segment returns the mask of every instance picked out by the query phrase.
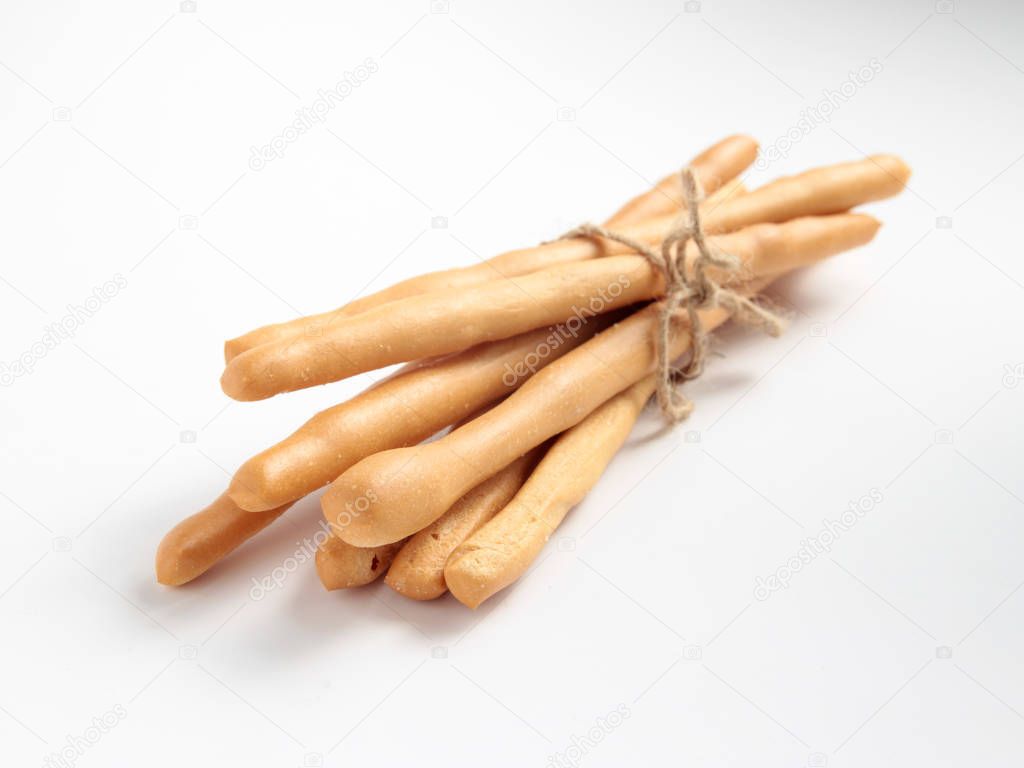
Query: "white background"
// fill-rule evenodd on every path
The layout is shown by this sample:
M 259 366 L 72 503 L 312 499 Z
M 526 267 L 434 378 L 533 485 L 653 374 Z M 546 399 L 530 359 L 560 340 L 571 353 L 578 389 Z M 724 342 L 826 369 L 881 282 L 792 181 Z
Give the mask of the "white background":
M 176 2 L 4 3 L 0 31 L 0 361 L 14 361 L 96 287 L 120 274 L 126 287 L 0 393 L 3 452 L 0 462 L 0 750 L 5 765 L 38 765 L 119 706 L 126 716 L 72 762 L 77 766 L 430 764 L 559 765 L 978 765 L 1018 763 L 1024 753 L 1024 501 L 1020 464 L 1024 361 L 1020 211 L 1023 185 L 1024 8 L 1015 3 L 905 3 L 704 1 L 702 8 L 667 2 L 456 2 L 434 14 L 426 1 L 380 4 L 213 2 L 181 14 Z M 599 218 L 724 134 L 749 131 L 767 147 L 872 58 L 882 71 L 750 182 L 883 150 L 903 155 L 916 171 L 906 194 L 869 209 L 886 222 L 875 243 L 782 283 L 775 292 L 794 317 L 780 341 L 728 329 L 707 375 L 687 389 L 699 405 L 689 423 L 667 434 L 650 413 L 586 501 L 573 512 L 527 578 L 474 613 L 450 599 L 415 605 L 380 585 L 352 593 L 324 593 L 309 566 L 260 601 L 249 599 L 250 582 L 277 567 L 316 526 L 319 504 L 311 498 L 205 578 L 176 591 L 154 583 L 152 557 L 163 532 L 216 497 L 237 465 L 323 408 L 359 391 L 371 376 L 257 403 L 230 403 L 218 388 L 223 340 L 260 324 L 329 308 L 415 273 L 474 261 Z M 324 89 L 369 57 L 380 70 L 262 171 L 249 169 L 250 147 L 266 144 Z M 763 602 L 754 598 L 755 580 L 785 565 L 807 538 L 875 488 L 882 499 L 834 545 Z M 618 708 L 629 714 L 615 729 L 599 724 Z

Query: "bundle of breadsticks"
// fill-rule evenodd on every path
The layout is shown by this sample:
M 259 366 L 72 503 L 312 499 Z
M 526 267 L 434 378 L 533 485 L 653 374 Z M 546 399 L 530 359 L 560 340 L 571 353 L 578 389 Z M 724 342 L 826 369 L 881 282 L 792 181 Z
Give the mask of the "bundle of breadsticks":
M 707 333 L 733 317 L 776 331 L 775 318 L 755 300 L 758 293 L 783 274 L 871 241 L 880 223 L 852 208 L 900 193 L 911 172 L 900 159 L 886 154 L 811 170 L 749 191 L 739 178 L 757 157 L 757 143 L 747 136 L 732 136 L 703 151 L 688 166 L 627 203 L 602 226 L 584 226 L 554 241 L 501 254 L 483 263 L 414 277 L 325 313 L 259 328 L 226 343 L 222 389 L 235 400 L 253 401 L 405 362 L 405 366 L 357 396 L 316 414 L 287 438 L 243 463 L 220 498 L 167 533 L 155 558 L 160 583 L 179 586 L 196 578 L 288 511 L 296 501 L 327 486 L 320 500 L 326 522 L 314 562 L 327 590 L 365 585 L 384 575 L 391 589 L 416 600 L 431 600 L 448 592 L 473 609 L 523 575 L 572 507 L 585 497 L 624 442 L 652 394 L 673 421 L 687 415 L 690 405 L 674 387 L 680 363 L 691 375 L 699 368 Z

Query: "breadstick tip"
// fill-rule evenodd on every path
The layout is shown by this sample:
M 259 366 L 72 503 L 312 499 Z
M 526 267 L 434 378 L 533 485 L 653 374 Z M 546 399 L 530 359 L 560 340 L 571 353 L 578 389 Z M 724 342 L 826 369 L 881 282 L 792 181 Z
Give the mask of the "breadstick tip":
M 177 525 L 163 537 L 157 549 L 155 560 L 155 572 L 158 583 L 168 586 L 180 586 L 191 581 L 203 573 L 209 566 L 201 556 L 201 552 L 194 551 L 193 547 L 198 542 L 186 520 Z
M 732 143 L 741 144 L 754 148 L 756 151 L 759 147 L 759 143 L 752 135 L 740 133 L 731 135 L 725 140 Z
M 175 548 L 175 543 L 168 541 L 173 532 L 164 537 L 158 548 L 155 561 L 155 570 L 158 583 L 168 586 L 179 586 L 192 580 L 193 576 L 188 569 L 182 569 L 178 567 L 183 560 Z
M 851 212 L 844 214 L 838 214 L 834 218 L 840 221 L 851 230 L 851 235 L 843 250 L 866 244 L 872 240 L 880 228 L 882 223 L 878 218 L 868 214 L 856 212 Z M 823 219 L 828 219 L 834 217 L 819 217 Z
M 315 554 L 315 565 L 318 576 L 325 589 L 331 591 L 351 586 L 348 579 L 335 566 L 337 561 L 335 555 L 339 544 L 344 547 L 344 543 L 334 537 L 330 537 L 320 545 Z
M 441 486 L 449 475 L 436 476 L 438 463 L 431 451 L 431 444 L 386 450 L 372 455 L 355 464 L 334 481 L 320 500 L 325 519 L 340 538 L 349 544 L 358 547 L 375 547 L 396 542 L 416 532 L 440 517 L 461 494 Z
M 697 174 L 706 190 L 714 191 L 741 174 L 743 170 L 756 160 L 759 150 L 759 143 L 752 137 L 745 134 L 735 134 L 726 137 L 708 148 L 692 159 L 689 165 Z
M 225 364 L 228 364 L 235 357 L 247 348 L 241 344 L 239 339 L 230 339 L 224 342 L 223 351 Z
M 372 582 L 387 571 L 401 542 L 380 547 L 362 548 L 352 546 L 333 535 L 320 544 L 315 556 L 315 563 L 317 572 L 322 584 L 328 591 L 363 586 Z
M 266 472 L 262 471 L 262 463 L 254 460 L 261 457 L 257 456 L 247 461 L 236 471 L 231 480 L 227 492 L 234 503 L 244 510 L 252 512 L 258 512 L 273 508 L 277 504 L 268 502 L 268 489 Z
M 222 391 L 234 400 L 247 402 L 266 398 L 255 385 L 258 381 L 258 377 L 252 376 L 248 366 L 251 350 L 247 350 L 231 359 L 227 364 L 220 379 Z
M 485 573 L 486 562 L 475 562 L 473 547 L 464 545 L 453 553 L 444 569 L 445 582 L 452 595 L 463 604 L 474 610 L 502 587 L 495 589 L 491 579 L 481 577 L 479 573 Z
M 904 186 L 912 174 L 912 170 L 900 157 L 890 154 L 879 154 L 869 156 L 869 160 L 873 162 L 899 181 L 900 185 Z
M 169 586 L 179 586 L 200 576 L 254 535 L 275 521 L 291 506 L 291 502 L 269 510 L 250 512 L 239 508 L 226 492 L 203 509 L 181 521 L 164 536 L 157 549 L 155 568 L 158 582 Z

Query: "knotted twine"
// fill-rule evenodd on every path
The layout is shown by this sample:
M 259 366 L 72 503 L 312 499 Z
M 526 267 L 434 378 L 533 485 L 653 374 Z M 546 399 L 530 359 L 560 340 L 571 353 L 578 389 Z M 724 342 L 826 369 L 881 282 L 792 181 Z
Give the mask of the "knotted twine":
M 728 274 L 735 274 L 742 266 L 740 260 L 709 242 L 702 227 L 699 206 L 703 196 L 694 172 L 689 167 L 682 169 L 681 178 L 686 210 L 662 241 L 657 251 L 634 239 L 595 224 L 585 223 L 566 233 L 562 238 L 583 237 L 600 237 L 622 243 L 641 255 L 663 275 L 666 294 L 660 305 L 655 340 L 657 363 L 657 399 L 663 415 L 673 424 L 683 421 L 692 413 L 694 405 L 676 386 L 681 381 L 696 378 L 704 371 L 708 349 L 708 334 L 697 311 L 717 307 L 725 308 L 736 321 L 760 330 L 774 337 L 780 335 L 784 327 L 782 318 L 740 294 L 722 287 L 707 275 L 708 267 L 714 267 Z M 672 366 L 670 343 L 673 321 L 685 314 L 689 321 L 688 327 L 691 343 L 691 357 L 684 367 L 677 369 Z M 685 257 L 687 243 L 694 242 L 697 254 L 688 270 Z

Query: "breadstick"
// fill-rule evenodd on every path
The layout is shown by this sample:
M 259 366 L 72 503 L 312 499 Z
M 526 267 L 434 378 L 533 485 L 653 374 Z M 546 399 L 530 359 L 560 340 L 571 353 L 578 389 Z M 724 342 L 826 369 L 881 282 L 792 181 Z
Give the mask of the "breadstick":
M 220 381 L 225 392 L 237 400 L 254 400 L 338 380 L 403 361 L 449 353 L 565 320 L 582 312 L 597 313 L 621 308 L 662 295 L 665 286 L 660 271 L 641 256 L 625 255 L 555 266 L 517 278 L 499 279 L 453 294 L 431 292 L 403 299 L 334 323 L 321 336 L 264 344 L 235 358 L 227 367 Z M 812 237 L 839 237 L 845 248 L 868 241 L 877 227 L 875 220 L 855 213 L 824 217 L 808 217 L 780 224 L 761 224 L 712 239 L 719 248 L 740 258 L 747 274 L 763 273 L 762 263 L 774 263 L 777 271 L 801 266 L 800 256 L 816 259 L 819 249 L 806 249 L 804 239 Z M 689 258 L 696 258 L 696 247 L 691 243 Z
M 792 177 L 781 178 L 748 193 L 711 205 L 706 201 L 701 207 L 703 229 L 709 234 L 733 232 L 757 223 L 778 223 L 801 217 L 841 213 L 862 204 L 893 196 L 902 191 L 911 171 L 897 156 L 877 155 L 861 160 L 816 168 Z M 624 252 L 620 244 L 596 236 L 561 240 L 497 256 L 476 267 L 504 276 L 521 275 L 561 263 L 614 255 Z M 670 214 L 620 228 L 619 233 L 652 245 L 660 242 L 676 221 L 676 216 Z
M 326 539 L 319 545 L 316 555 L 316 568 L 322 583 L 327 590 L 341 589 L 362 586 L 371 582 L 387 571 L 393 560 L 405 541 L 370 548 L 355 547 L 344 542 L 331 531 Z M 455 424 L 453 428 L 460 426 L 487 409 L 475 411 Z
M 544 448 L 538 447 L 477 486 L 459 500 L 437 520 L 408 539 L 394 559 L 385 578 L 386 583 L 394 590 L 407 597 L 418 600 L 431 600 L 441 596 L 446 590 L 444 571 L 449 555 L 468 537 L 483 525 L 512 499 L 526 480 Z
M 334 590 L 362 586 L 370 583 L 384 574 L 403 542 L 398 542 L 381 546 L 365 548 L 355 547 L 344 542 L 332 534 L 318 547 L 315 558 L 316 569 L 323 586 L 328 590 Z
M 571 508 L 580 502 L 598 480 L 606 467 L 628 436 L 644 406 L 656 388 L 656 377 L 648 376 L 609 400 L 558 438 L 511 502 L 453 552 L 444 569 L 444 582 L 458 600 L 471 608 L 476 608 L 484 601 L 523 575 Z
M 356 546 L 374 546 L 400 540 L 433 522 L 467 491 L 543 441 L 575 425 L 605 401 L 655 369 L 656 360 L 652 338 L 656 330 L 658 304 L 639 311 L 537 374 L 501 405 L 437 441 L 410 448 L 400 448 L 374 454 L 354 465 L 333 482 L 321 499 L 324 515 L 339 537 Z M 706 330 L 712 330 L 728 318 L 726 311 L 718 308 L 700 313 Z M 689 348 L 689 334 L 674 333 L 671 354 L 677 358 Z
M 726 183 L 713 194 L 706 197 L 704 203 L 707 210 L 712 210 L 720 204 L 732 198 L 747 194 L 751 191 L 747 188 L 742 179 L 736 178 Z
M 245 462 L 234 475 L 229 490 L 231 497 L 243 510 L 262 511 L 296 500 L 328 484 L 359 459 L 385 449 L 415 444 L 511 391 L 540 368 L 582 344 L 615 319 L 603 316 L 587 321 L 540 329 L 492 344 L 480 346 L 424 366 L 414 368 L 385 381 L 350 400 L 317 414 L 289 437 Z
M 781 222 L 797 217 L 838 213 L 862 203 L 890 196 L 900 191 L 910 173 L 909 168 L 894 156 L 880 155 L 860 161 L 824 167 L 773 182 L 748 194 L 734 197 L 706 208 L 703 224 L 706 232 L 731 232 L 756 223 Z M 503 254 L 476 266 L 423 276 L 435 280 L 434 287 L 455 296 L 468 285 L 476 285 L 499 276 L 522 275 L 564 263 L 623 253 L 629 249 L 620 243 L 597 237 L 578 237 L 553 242 L 532 248 Z M 244 400 L 259 399 L 279 391 L 273 380 L 273 371 L 267 371 L 266 383 L 259 362 L 266 358 L 273 359 L 288 342 L 279 345 L 227 368 L 222 378 L 222 387 L 232 396 Z M 674 223 L 673 215 L 648 220 L 622 229 L 622 233 L 648 244 L 656 243 Z M 295 337 L 292 342 L 308 353 L 309 344 L 317 344 L 317 334 Z M 301 375 L 302 371 L 278 372 L 280 376 Z M 477 276 L 467 281 L 462 278 L 471 272 Z M 445 283 L 445 275 L 453 277 Z
M 158 582 L 170 586 L 179 586 L 198 577 L 244 542 L 266 527 L 292 506 L 291 502 L 273 509 L 257 513 L 246 512 L 240 509 L 225 492 L 206 508 L 178 523 L 160 542 L 156 556 L 156 573 Z
M 430 524 L 468 490 L 544 440 L 571 427 L 612 396 L 654 371 L 657 359 L 652 341 L 656 332 L 658 305 L 649 306 L 587 342 L 575 351 L 548 366 L 494 409 L 433 443 L 376 453 L 353 466 L 336 480 L 320 500 L 327 520 L 339 526 L 334 530 L 348 542 L 358 546 L 372 546 L 399 540 Z M 670 349 L 672 359 L 680 356 L 690 347 L 687 333 L 674 333 Z M 728 319 L 724 309 L 717 308 L 701 312 L 708 330 Z M 837 241 L 813 242 L 814 247 L 834 248 Z M 822 258 L 835 252 L 827 249 L 819 254 Z
M 690 167 L 694 169 L 708 198 L 713 198 L 755 161 L 758 150 L 758 143 L 749 136 L 735 135 L 726 138 L 706 150 L 691 161 Z M 616 229 L 645 219 L 668 214 L 676 214 L 685 208 L 679 172 L 674 172 L 657 183 L 653 189 L 632 199 L 620 208 L 604 225 L 610 229 Z
M 911 169 L 895 155 L 873 155 L 860 160 L 815 168 L 790 177 L 782 177 L 752 191 L 748 194 L 735 197 L 703 213 L 705 230 L 709 232 L 728 232 L 759 222 L 778 222 L 807 215 L 825 215 L 846 211 L 866 203 L 891 197 L 902 191 L 911 174 Z
M 261 344 L 308 334 L 309 329 L 320 329 L 340 317 L 353 315 L 397 299 L 432 290 L 450 290 L 480 283 L 502 274 L 508 275 L 521 274 L 532 269 L 523 270 L 505 269 L 497 271 L 485 265 L 474 265 L 413 277 L 331 311 L 259 328 L 225 343 L 225 363 L 230 362 L 236 355 Z M 707 194 L 712 193 L 725 182 L 736 176 L 753 161 L 757 151 L 757 143 L 749 137 L 732 136 L 712 146 L 696 157 L 690 164 Z M 637 214 L 648 206 L 663 213 L 674 210 L 670 206 L 683 198 L 678 190 L 672 198 L 672 183 L 667 178 L 654 189 L 632 200 L 609 220 L 609 226 L 621 226 L 623 214 L 634 223 L 650 216 Z M 660 189 L 664 185 L 668 191 Z
M 318 414 L 290 437 L 245 463 L 232 480 L 231 488 L 207 508 L 182 521 L 164 537 L 158 549 L 156 564 L 158 582 L 174 586 L 193 580 L 284 513 L 294 501 L 328 483 L 356 460 L 384 448 L 413 444 L 505 394 L 543 365 L 571 350 L 608 324 L 612 318 L 600 317 L 579 328 L 543 329 L 426 365 L 416 365 L 347 402 Z

